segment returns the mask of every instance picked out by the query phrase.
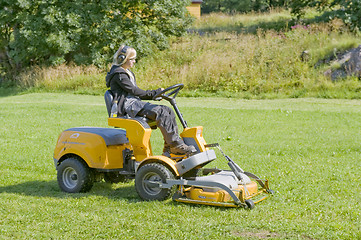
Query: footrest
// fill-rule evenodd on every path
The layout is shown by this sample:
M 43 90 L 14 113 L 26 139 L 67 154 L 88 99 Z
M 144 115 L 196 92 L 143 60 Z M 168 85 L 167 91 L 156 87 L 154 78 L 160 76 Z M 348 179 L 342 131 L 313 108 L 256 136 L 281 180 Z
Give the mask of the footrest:
M 212 161 L 216 159 L 216 155 L 214 151 L 215 150 L 207 150 L 209 151 L 202 152 L 194 155 L 175 164 L 175 166 L 177 169 L 180 175 L 182 175 L 198 166 L 203 166 Z

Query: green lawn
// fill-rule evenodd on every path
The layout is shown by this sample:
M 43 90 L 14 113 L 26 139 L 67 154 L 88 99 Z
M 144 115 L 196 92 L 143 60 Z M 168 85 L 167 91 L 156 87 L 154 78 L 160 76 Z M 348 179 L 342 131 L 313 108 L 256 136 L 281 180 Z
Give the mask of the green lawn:
M 220 208 L 177 203 L 170 200 L 163 202 L 142 202 L 135 193 L 134 182 L 111 185 L 97 182 L 89 193 L 71 194 L 61 192 L 57 185 L 52 156 L 57 138 L 61 131 L 71 127 L 84 126 L 107 127 L 107 120 L 103 97 L 97 96 L 45 93 L 30 94 L 0 97 L 0 239 L 262 239 L 361 239 L 361 176 L 361 100 L 293 99 L 271 100 L 250 100 L 211 98 L 177 98 L 178 105 L 190 126 L 203 125 L 207 143 L 219 142 L 223 150 L 245 170 L 270 180 L 271 188 L 277 192 L 275 196 L 256 205 L 254 210 Z M 162 147 L 161 135 L 157 129 L 151 137 L 155 154 L 160 154 Z M 226 168 L 226 162 L 217 151 L 218 160 L 210 165 Z

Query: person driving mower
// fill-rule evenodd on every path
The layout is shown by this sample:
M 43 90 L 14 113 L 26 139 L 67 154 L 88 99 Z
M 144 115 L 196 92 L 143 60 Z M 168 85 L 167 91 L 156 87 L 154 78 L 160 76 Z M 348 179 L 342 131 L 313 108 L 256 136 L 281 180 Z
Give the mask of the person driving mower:
M 152 100 L 154 96 L 162 92 L 162 88 L 154 90 L 144 90 L 139 88 L 136 83 L 136 79 L 134 73 L 130 70 L 134 65 L 136 61 L 136 50 L 133 48 L 125 45 L 121 45 L 117 52 L 114 54 L 112 66 L 106 77 L 106 86 L 109 88 L 113 95 L 113 104 L 117 104 L 117 115 L 133 118 L 137 116 L 144 117 L 153 121 L 155 121 L 163 136 L 164 142 L 163 155 L 168 157 L 172 154 L 177 155 L 191 155 L 197 152 L 196 147 L 186 145 L 179 135 L 176 121 L 176 117 L 172 109 L 168 106 L 153 104 L 140 100 Z

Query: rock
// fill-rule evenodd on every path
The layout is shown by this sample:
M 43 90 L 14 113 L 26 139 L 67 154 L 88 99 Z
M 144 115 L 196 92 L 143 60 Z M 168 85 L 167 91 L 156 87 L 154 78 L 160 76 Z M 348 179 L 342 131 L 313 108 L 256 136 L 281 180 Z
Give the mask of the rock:
M 310 58 L 310 55 L 308 50 L 306 50 L 302 52 L 300 56 L 301 61 L 306 62 L 308 62 Z
M 330 77 L 332 81 L 335 81 L 339 79 L 345 78 L 348 76 L 354 76 L 361 77 L 361 45 L 356 48 L 350 50 L 337 56 L 336 60 L 330 61 L 327 62 L 331 65 L 339 65 L 340 67 L 336 69 L 331 68 L 325 71 L 324 74 L 325 76 Z
M 348 74 L 349 75 L 355 75 L 361 77 L 361 45 L 359 46 L 351 52 L 351 56 L 348 62 L 345 63 L 345 70 Z

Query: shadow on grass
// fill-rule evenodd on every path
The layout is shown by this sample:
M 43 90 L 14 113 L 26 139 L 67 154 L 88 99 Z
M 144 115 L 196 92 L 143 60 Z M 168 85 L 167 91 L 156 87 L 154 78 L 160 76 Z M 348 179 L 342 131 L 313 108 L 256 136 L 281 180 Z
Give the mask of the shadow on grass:
M 14 87 L 0 87 L 0 97 L 5 97 L 17 95 L 22 93 L 23 91 L 24 93 L 24 89 L 22 89 Z
M 63 199 L 72 198 L 76 199 L 85 198 L 89 196 L 100 196 L 108 198 L 114 200 L 124 200 L 130 203 L 144 202 L 137 194 L 134 186 L 134 182 L 122 184 L 118 184 L 117 188 L 113 188 L 111 184 L 105 183 L 106 182 L 95 183 L 93 187 L 89 192 L 85 193 L 68 193 L 61 191 L 58 186 L 57 181 L 36 181 L 26 182 L 8 186 L 0 187 L 0 194 L 4 193 L 17 194 L 24 196 L 28 196 L 44 198 L 56 198 Z M 213 209 L 211 208 L 217 209 L 221 211 L 227 211 L 230 207 L 225 207 L 197 204 L 185 203 L 173 201 L 167 201 L 163 204 L 175 206 L 186 206 L 191 207 L 195 209 Z
M 111 184 L 105 183 L 106 182 L 95 183 L 93 187 L 89 192 L 85 193 L 68 193 L 61 191 L 56 181 L 31 181 L 8 186 L 0 187 L 0 193 L 7 193 L 38 197 L 63 198 L 81 198 L 94 195 L 107 197 L 110 199 L 121 199 L 126 200 L 130 202 L 140 202 L 141 200 L 138 196 L 134 187 L 134 184 L 129 183 L 125 184 L 119 184 L 115 190 Z
M 185 206 L 192 207 L 194 209 L 198 209 L 202 210 L 207 209 L 217 209 L 219 211 L 228 211 L 230 209 L 235 209 L 235 207 L 229 207 L 221 206 L 209 205 L 203 204 L 189 203 L 173 201 L 167 203 L 173 206 Z M 242 207 L 239 207 L 236 209 L 240 208 L 246 210 Z

